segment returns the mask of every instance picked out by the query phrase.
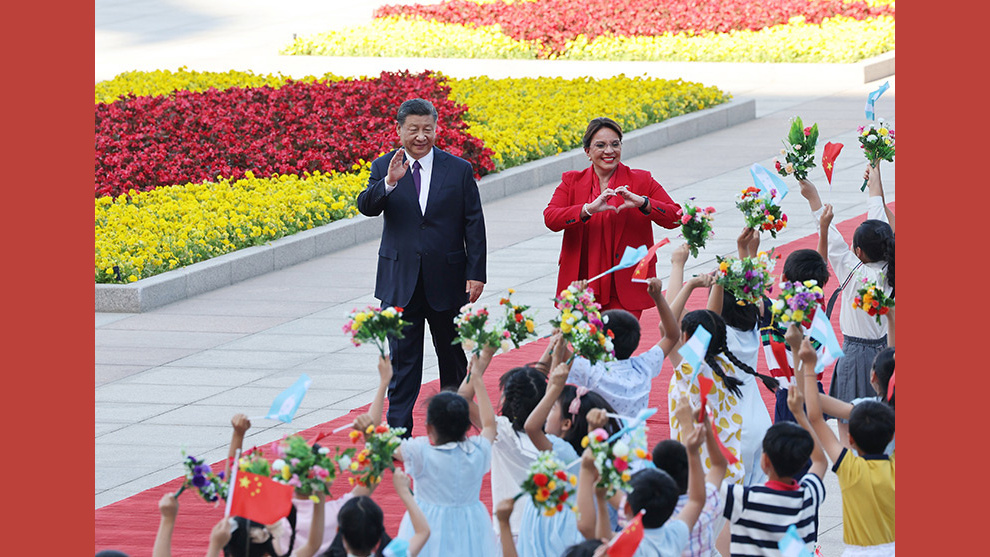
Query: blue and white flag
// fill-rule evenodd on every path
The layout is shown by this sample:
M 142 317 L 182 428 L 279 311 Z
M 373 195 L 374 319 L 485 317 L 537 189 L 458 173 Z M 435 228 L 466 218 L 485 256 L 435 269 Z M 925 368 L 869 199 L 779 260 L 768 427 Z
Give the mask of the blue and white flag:
M 818 359 L 815 370 L 816 373 L 820 373 L 823 369 L 844 355 L 842 350 L 836 337 L 832 326 L 821 307 L 814 312 L 814 315 L 809 333 L 811 338 L 821 343 L 823 348 L 821 355 Z
M 310 385 L 311 381 L 309 375 L 303 374 L 296 382 L 277 396 L 273 402 L 267 415 L 263 416 L 265 418 L 278 420 L 287 423 L 291 422 L 300 405 L 302 400 Z
M 690 382 L 694 382 L 700 371 L 702 362 L 707 352 L 712 336 L 709 331 L 699 324 L 694 333 L 685 344 L 678 349 L 678 352 L 685 361 L 690 365 L 694 371 Z
M 783 557 L 813 557 L 812 553 L 807 547 L 803 539 L 799 536 L 795 525 L 791 524 L 780 541 L 778 541 L 778 546 Z
M 750 167 L 750 172 L 756 187 L 768 195 L 775 189 L 777 194 L 772 196 L 774 203 L 779 206 L 780 203 L 790 190 L 779 176 L 760 165 L 755 163 Z
M 589 282 L 596 280 L 608 274 L 618 270 L 634 266 L 647 256 L 649 249 L 645 244 L 637 248 L 630 246 L 626 246 L 624 253 L 618 264 L 594 277 L 587 280 Z
M 865 109 L 866 119 L 875 120 L 875 103 L 879 98 L 889 87 L 889 81 L 886 82 L 873 92 L 869 93 Z

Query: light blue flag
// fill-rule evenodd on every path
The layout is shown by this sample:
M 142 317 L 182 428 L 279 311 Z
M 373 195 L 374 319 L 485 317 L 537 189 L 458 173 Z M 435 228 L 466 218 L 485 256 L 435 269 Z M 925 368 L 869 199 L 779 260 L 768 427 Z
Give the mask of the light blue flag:
M 690 382 L 693 383 L 700 372 L 701 364 L 708 349 L 712 335 L 702 325 L 698 325 L 694 333 L 688 341 L 678 349 L 678 352 L 687 363 L 692 366 L 694 371 Z
M 277 396 L 273 402 L 267 415 L 263 417 L 270 419 L 276 419 L 285 423 L 290 423 L 299 407 L 304 396 L 310 386 L 311 380 L 308 375 L 303 374 L 296 382 Z
M 769 194 L 772 190 L 776 190 L 777 194 L 772 197 L 775 204 L 779 206 L 781 202 L 790 190 L 777 174 L 770 172 L 767 168 L 755 163 L 750 167 L 750 172 L 756 187 L 765 193 Z
M 607 441 L 609 443 L 634 430 L 644 424 L 647 419 L 658 412 L 658 408 L 648 408 L 639 412 L 636 417 L 630 420 L 626 420 L 626 425 L 610 437 Z
M 815 372 L 819 373 L 826 367 L 844 355 L 842 350 L 836 337 L 832 326 L 821 307 L 813 313 L 814 315 L 809 333 L 811 338 L 816 340 L 822 344 L 824 349 L 816 364 Z
M 870 93 L 869 93 L 865 109 L 866 119 L 875 120 L 875 103 L 879 98 L 889 87 L 889 81 L 883 84 L 876 90 Z
M 408 557 L 409 553 L 409 542 L 403 539 L 393 538 L 389 544 L 383 549 L 382 553 L 383 557 Z
M 596 280 L 608 274 L 618 270 L 634 266 L 647 256 L 649 250 L 647 246 L 643 245 L 637 248 L 631 246 L 627 246 L 619 263 L 610 269 L 594 277 L 587 280 L 589 282 Z
M 812 553 L 807 547 L 803 539 L 799 536 L 795 525 L 791 524 L 788 528 L 781 540 L 778 541 L 778 546 L 780 550 L 782 557 L 813 557 Z

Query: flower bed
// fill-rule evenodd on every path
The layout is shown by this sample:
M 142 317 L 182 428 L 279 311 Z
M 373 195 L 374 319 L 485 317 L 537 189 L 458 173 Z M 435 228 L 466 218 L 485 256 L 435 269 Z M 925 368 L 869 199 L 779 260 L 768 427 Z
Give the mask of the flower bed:
M 539 0 L 531 2 L 480 2 L 469 0 L 448 0 L 439 4 L 382 6 L 370 24 L 297 39 L 283 49 L 282 54 L 353 56 L 418 56 L 433 57 L 589 59 L 608 60 L 687 60 L 773 62 L 850 62 L 893 50 L 894 2 L 865 2 L 861 0 L 729 0 L 698 3 L 692 0 L 668 0 L 653 2 L 634 0 Z
M 95 204 L 95 282 L 100 283 L 124 283 L 131 282 L 247 247 L 260 244 L 357 214 L 353 201 L 367 183 L 370 166 L 365 166 L 360 172 L 349 174 L 278 175 L 267 178 L 256 178 L 249 170 L 243 179 L 170 186 L 130 195 L 98 197 Z
M 440 115 L 437 145 L 471 162 L 479 176 L 493 170 L 490 151 L 479 140 L 465 133 L 462 116 L 468 108 L 450 99 L 448 87 L 430 74 L 384 73 L 378 80 L 287 82 L 280 87 L 237 87 L 199 92 L 178 91 L 168 96 L 126 97 L 115 102 L 96 104 L 96 195 L 118 195 L 129 190 L 146 191 L 162 186 L 208 180 L 218 177 L 241 178 L 249 169 L 258 175 L 295 174 L 318 171 L 347 172 L 356 162 L 372 160 L 397 144 L 394 128 L 395 98 L 422 97 L 432 101 Z
M 449 79 L 436 74 L 385 74 L 374 80 L 354 80 L 328 76 L 300 80 L 235 72 L 216 74 L 182 71 L 174 72 L 129 73 L 99 85 L 97 97 L 113 101 L 97 103 L 96 258 L 95 276 L 98 283 L 126 283 L 357 214 L 355 198 L 368 182 L 370 160 L 395 145 L 394 114 L 396 99 L 418 96 L 431 99 L 441 114 L 440 145 L 471 162 L 479 174 L 502 169 L 578 147 L 588 119 L 608 114 L 630 130 L 728 101 L 729 96 L 715 88 L 693 83 L 648 78 L 576 79 Z M 127 88 L 138 85 L 145 96 L 135 96 Z

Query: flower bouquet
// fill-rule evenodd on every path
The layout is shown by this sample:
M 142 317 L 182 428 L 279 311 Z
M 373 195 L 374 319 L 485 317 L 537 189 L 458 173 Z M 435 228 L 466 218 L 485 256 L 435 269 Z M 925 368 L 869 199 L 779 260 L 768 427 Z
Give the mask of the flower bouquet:
M 365 432 L 366 437 L 365 446 L 353 459 L 347 457 L 340 460 L 341 469 L 347 469 L 358 478 L 349 478 L 350 485 L 357 483 L 362 486 L 372 487 L 379 483 L 383 474 L 386 469 L 394 470 L 393 454 L 400 445 L 402 440 L 400 436 L 405 432 L 406 428 L 390 428 L 385 425 L 374 426 L 370 424 Z M 356 430 L 350 433 L 351 441 L 356 443 L 363 433 Z
M 562 291 L 555 301 L 555 305 L 560 312 L 556 318 L 549 320 L 552 326 L 560 329 L 564 340 L 572 345 L 575 356 L 580 356 L 588 360 L 593 365 L 599 361 L 606 361 L 614 359 L 613 332 L 604 332 L 600 311 L 600 305 L 595 302 L 592 289 L 580 290 L 573 285 Z
M 682 235 L 688 244 L 689 250 L 693 257 L 697 257 L 699 249 L 705 247 L 706 243 L 714 234 L 712 227 L 713 216 L 715 212 L 714 207 L 701 208 L 689 202 L 685 202 L 679 214 L 681 223 Z
M 193 487 L 206 502 L 215 503 L 220 499 L 225 499 L 227 495 L 227 483 L 222 472 L 214 473 L 211 467 L 202 460 L 186 454 L 183 449 L 183 465 L 185 469 L 185 481 L 175 494 L 177 498 L 187 487 Z
M 776 234 L 787 225 L 787 216 L 783 214 L 780 206 L 772 200 L 777 195 L 777 190 L 771 189 L 768 195 L 758 188 L 751 186 L 742 191 L 735 206 L 743 213 L 746 227 L 762 231 L 769 231 L 772 237 L 776 238 Z
M 515 291 L 509 288 L 508 296 L 499 300 L 500 305 L 504 306 L 505 312 L 504 318 L 500 325 L 500 341 L 502 350 L 507 351 L 513 347 L 519 348 L 527 340 L 535 336 L 535 325 L 533 319 L 525 313 L 531 306 L 517 305 L 511 302 L 511 296 Z
M 870 123 L 868 127 L 860 125 L 858 140 L 870 165 L 875 167 L 880 160 L 892 162 L 895 155 L 895 138 L 894 130 L 888 127 L 887 122 L 880 117 L 877 124 Z M 865 190 L 868 180 L 864 180 L 861 191 Z
M 875 282 L 863 277 L 861 285 L 852 304 L 854 308 L 864 310 L 871 316 L 875 317 L 878 324 L 881 324 L 881 316 L 886 315 L 895 304 L 894 299 L 886 294 L 882 288 Z
M 607 488 L 607 497 L 611 497 L 618 491 L 630 492 L 629 482 L 632 476 L 629 470 L 631 454 L 640 459 L 648 459 L 650 455 L 642 449 L 631 450 L 628 444 L 620 439 L 611 444 L 608 441 L 608 433 L 603 429 L 599 428 L 590 432 L 582 439 L 582 447 L 591 449 L 600 478 L 597 486 Z
M 552 451 L 541 451 L 530 466 L 529 475 L 521 485 L 522 492 L 517 497 L 527 494 L 531 496 L 534 506 L 546 516 L 552 516 L 564 510 L 565 505 L 576 511 L 572 497 L 575 492 L 577 477 L 566 472 L 565 465 L 556 459 Z
M 320 492 L 325 496 L 329 494 L 329 487 L 336 475 L 336 460 L 345 455 L 352 454 L 353 448 L 339 454 L 335 457 L 330 457 L 330 449 L 315 444 L 311 447 L 301 435 L 292 435 L 285 438 L 275 449 L 279 458 L 272 463 L 273 479 L 294 487 L 297 494 L 309 497 L 316 501 L 315 495 Z
M 755 257 L 746 257 L 741 259 L 717 257 L 718 267 L 716 274 L 716 283 L 721 285 L 736 298 L 737 304 L 744 305 L 748 303 L 759 304 L 762 300 L 764 291 L 768 292 L 772 290 L 774 279 L 771 273 L 774 270 L 776 259 L 771 253 L 761 252 Z
M 823 291 L 814 279 L 801 282 L 795 281 L 791 282 L 785 281 L 780 284 L 781 293 L 777 300 L 772 304 L 771 309 L 775 320 L 785 324 L 792 322 L 799 324 L 809 318 L 816 307 L 824 301 Z
M 486 345 L 497 349 L 501 345 L 500 341 L 502 337 L 498 331 L 494 322 L 489 320 L 490 315 L 488 309 L 484 307 L 476 310 L 473 304 L 469 303 L 462 307 L 460 313 L 454 321 L 458 334 L 451 344 L 461 344 L 465 350 L 479 354 Z
M 816 145 L 819 133 L 816 123 L 810 127 L 804 127 L 800 117 L 795 116 L 791 121 L 790 131 L 786 139 L 782 140 L 785 146 L 780 153 L 786 158 L 784 166 L 779 160 L 775 160 L 775 167 L 779 174 L 785 177 L 792 174 L 799 180 L 805 179 L 810 169 L 816 166 L 814 159 Z
M 401 319 L 403 308 L 399 307 L 391 307 L 384 309 L 370 306 L 363 311 L 353 310 L 348 317 L 348 321 L 343 327 L 343 331 L 351 335 L 353 344 L 357 346 L 366 342 L 373 342 L 379 349 L 381 356 L 385 358 L 385 348 L 389 334 L 399 339 L 403 338 L 402 329 L 409 323 Z

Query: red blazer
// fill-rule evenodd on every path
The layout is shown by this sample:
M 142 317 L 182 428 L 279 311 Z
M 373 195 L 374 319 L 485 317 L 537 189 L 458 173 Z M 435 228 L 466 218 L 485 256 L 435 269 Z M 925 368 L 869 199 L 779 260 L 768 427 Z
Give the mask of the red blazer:
M 680 225 L 677 214 L 680 209 L 648 171 L 631 169 L 620 163 L 607 185 L 612 189 L 627 185 L 630 192 L 649 198 L 652 210 L 648 217 L 636 208 L 629 208 L 617 213 L 610 211 L 595 214 L 584 223 L 581 219 L 582 206 L 596 198 L 601 193 L 593 167 L 580 171 L 565 172 L 544 213 L 545 224 L 552 231 L 564 231 L 559 262 L 557 293 L 566 288 L 575 280 L 591 278 L 619 263 L 626 246 L 653 246 L 652 221 L 665 228 L 672 229 Z M 619 299 L 617 305 L 626 309 L 640 310 L 653 307 L 654 303 L 648 294 L 645 284 L 630 282 L 634 267 L 616 271 L 591 283 L 597 301 L 603 305 L 610 302 L 613 282 Z M 622 198 L 617 196 L 609 200 L 610 205 L 617 206 L 622 204 Z M 656 276 L 655 265 L 649 265 L 648 277 Z M 580 273 L 582 258 L 585 258 L 586 273 Z

